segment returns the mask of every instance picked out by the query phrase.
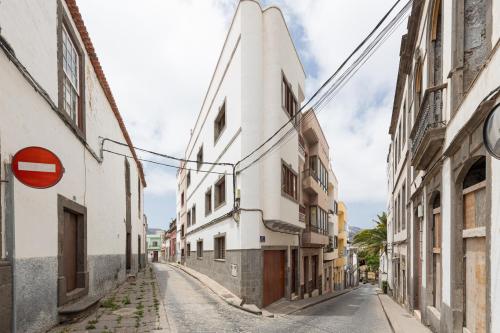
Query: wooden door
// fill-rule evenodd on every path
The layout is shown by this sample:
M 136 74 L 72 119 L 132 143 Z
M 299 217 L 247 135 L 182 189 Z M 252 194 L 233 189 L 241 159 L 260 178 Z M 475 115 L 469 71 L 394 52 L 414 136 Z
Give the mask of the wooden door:
M 77 215 L 74 214 L 68 211 L 64 211 L 64 228 L 63 249 L 62 253 L 63 259 L 63 269 L 64 275 L 66 282 L 66 292 L 69 292 L 77 288 L 77 239 Z
M 441 310 L 441 291 L 442 287 L 441 278 L 441 238 L 441 215 L 440 208 L 435 208 L 433 211 L 433 217 L 434 221 L 433 230 L 433 278 L 433 298 L 434 307 L 439 311 Z
M 266 250 L 264 253 L 263 296 L 263 306 L 266 306 L 284 297 L 285 287 L 285 251 L 277 250 Z
M 318 276 L 318 256 L 314 255 L 316 256 L 312 256 L 312 263 L 311 261 L 312 267 L 312 289 L 314 290 L 318 288 L 317 284 Z
M 465 311 L 464 326 L 472 333 L 479 333 L 486 332 L 486 236 L 464 238 L 463 242 L 465 256 L 464 257 L 464 279 L 465 285 L 464 299 Z M 486 193 L 484 182 L 477 185 L 474 191 L 464 190 L 463 204 L 464 210 L 464 230 L 471 229 L 479 230 L 485 226 L 486 214 L 484 206 Z
M 297 265 L 297 249 L 293 249 L 292 251 L 291 268 L 291 282 L 292 280 L 291 287 L 291 291 L 292 293 L 296 293 L 297 291 L 296 285 Z
M 129 270 L 131 269 L 131 233 L 127 232 L 126 235 L 126 269 Z
M 304 270 L 303 268 L 304 274 L 304 293 L 308 293 L 309 291 L 309 257 L 305 256 L 303 260 Z

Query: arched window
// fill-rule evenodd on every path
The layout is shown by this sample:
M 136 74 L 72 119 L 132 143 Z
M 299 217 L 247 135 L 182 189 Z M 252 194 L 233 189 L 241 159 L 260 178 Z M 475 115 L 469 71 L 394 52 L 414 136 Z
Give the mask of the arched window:
M 463 182 L 463 188 L 464 190 L 473 186 L 486 180 L 486 160 L 484 156 L 483 156 L 476 162 L 475 162 L 469 170 Z
M 414 89 L 415 111 L 415 117 L 418 113 L 418 109 L 419 111 L 422 95 L 422 63 L 421 59 L 418 59 L 415 65 L 414 80 Z

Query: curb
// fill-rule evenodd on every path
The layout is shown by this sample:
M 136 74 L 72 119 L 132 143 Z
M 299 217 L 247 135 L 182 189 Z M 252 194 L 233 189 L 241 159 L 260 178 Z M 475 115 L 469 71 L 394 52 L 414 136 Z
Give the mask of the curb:
M 377 292 L 377 298 L 378 298 L 380 303 L 385 316 L 393 333 L 395 333 L 395 330 L 391 321 L 388 315 L 381 299 L 380 298 L 380 294 L 381 293 Z
M 332 295 L 328 297 L 317 301 L 312 303 L 307 304 L 300 308 L 294 310 L 285 314 L 286 315 L 290 315 L 310 307 L 317 305 L 348 293 L 357 289 L 361 287 L 361 285 L 358 285 L 358 286 L 351 288 L 347 290 L 344 290 L 338 293 Z
M 227 299 L 226 298 L 211 287 L 205 283 L 197 276 L 188 271 L 181 265 L 174 263 L 169 263 L 167 264 L 171 266 L 179 269 L 196 279 L 210 290 L 225 302 L 230 305 L 243 311 L 256 315 L 262 315 L 262 310 L 261 310 L 256 307 L 259 310 L 254 310 L 244 306 L 245 305 L 242 306 L 234 302 Z M 240 300 L 241 303 L 240 299 L 236 297 L 236 300 Z

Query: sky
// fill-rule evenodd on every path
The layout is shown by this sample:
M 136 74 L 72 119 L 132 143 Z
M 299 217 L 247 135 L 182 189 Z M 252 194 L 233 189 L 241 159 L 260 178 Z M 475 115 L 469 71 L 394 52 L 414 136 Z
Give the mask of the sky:
M 182 157 L 212 75 L 236 7 L 238 0 L 94 0 L 76 0 L 109 83 L 134 145 L 151 150 Z M 390 139 L 388 132 L 398 66 L 400 41 L 406 27 L 405 21 L 318 115 L 331 149 L 330 153 L 333 169 L 339 181 L 339 198 L 347 204 L 349 224 L 364 228 L 373 226 L 372 220 L 386 208 L 387 192 L 386 159 Z M 307 74 L 305 95 L 311 95 L 335 70 L 392 5 L 396 0 L 261 0 L 262 6 L 275 5 L 281 8 Z M 145 210 L 150 227 L 166 229 L 171 219 L 175 217 L 176 170 L 144 163 L 148 186 L 145 190 Z

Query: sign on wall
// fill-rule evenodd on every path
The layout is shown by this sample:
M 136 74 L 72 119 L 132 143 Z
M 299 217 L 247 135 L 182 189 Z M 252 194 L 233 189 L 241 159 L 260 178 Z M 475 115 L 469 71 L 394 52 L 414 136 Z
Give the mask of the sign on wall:
M 63 176 L 64 170 L 63 166 L 59 158 L 53 153 L 47 149 L 40 147 L 28 147 L 20 150 L 15 154 L 12 160 L 11 168 L 14 175 L 20 182 L 27 186 L 34 188 L 43 189 L 51 187 L 57 184 Z

